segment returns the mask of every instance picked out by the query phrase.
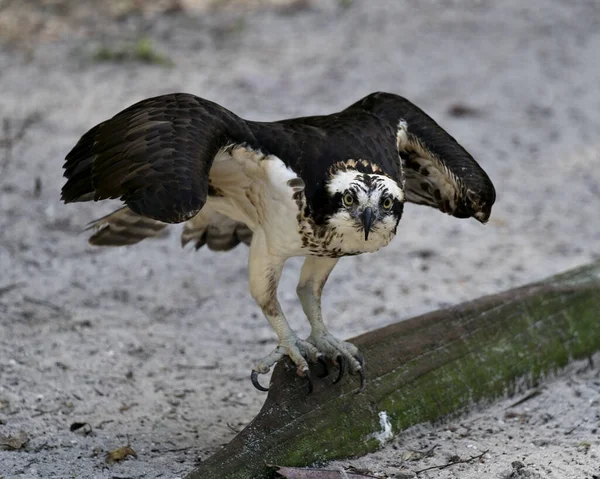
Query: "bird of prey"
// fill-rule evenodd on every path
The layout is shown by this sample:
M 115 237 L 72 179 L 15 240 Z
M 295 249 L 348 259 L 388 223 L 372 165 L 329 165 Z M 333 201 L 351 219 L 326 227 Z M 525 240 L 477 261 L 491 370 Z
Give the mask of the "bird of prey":
M 406 202 L 431 206 L 458 218 L 473 217 L 484 224 L 488 219 L 496 196 L 492 181 L 470 154 L 431 118 L 404 97 L 376 91 L 337 113 L 271 122 L 247 121 L 213 102 L 185 93 L 168 94 L 140 101 L 86 132 L 66 157 L 62 198 L 65 203 L 120 198 L 124 207 L 90 224 L 96 230 L 89 240 L 92 245 L 129 245 L 159 234 L 168 224 L 184 222 L 182 245 L 192 241 L 198 249 L 204 245 L 214 250 L 229 250 L 241 242 L 249 244 L 249 291 L 278 336 L 277 348 L 254 365 L 251 375 L 254 386 L 263 391 L 257 375 L 267 373 L 275 363 L 287 355 L 312 387 L 308 363 L 333 364 L 339 369 L 336 383 L 347 370 L 364 380 L 364 361 L 355 345 L 333 337 L 322 320 L 321 295 L 326 281 L 340 257 L 378 251 L 393 239 Z M 303 340 L 290 328 L 277 298 L 277 288 L 285 261 L 294 256 L 305 257 L 296 291 L 311 328 L 310 336 Z

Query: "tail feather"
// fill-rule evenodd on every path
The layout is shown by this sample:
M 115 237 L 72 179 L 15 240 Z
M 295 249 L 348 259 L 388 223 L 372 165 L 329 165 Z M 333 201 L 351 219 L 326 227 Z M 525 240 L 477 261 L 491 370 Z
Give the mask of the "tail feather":
M 146 238 L 153 237 L 160 235 L 168 224 L 138 215 L 132 211 L 128 207 L 124 207 L 118 210 L 92 222 L 87 225 L 86 230 L 92 229 L 96 231 L 88 240 L 89 244 L 97 246 L 116 246 L 131 245 L 139 242 Z
M 252 238 L 252 231 L 243 223 L 235 221 L 226 216 L 216 212 L 206 205 L 201 212 L 193 218 L 185 223 L 181 238 L 182 247 L 191 242 L 195 242 L 195 248 L 198 249 L 206 244 L 209 249 L 216 251 L 229 251 L 242 242 L 249 245 Z M 126 206 L 88 224 L 86 230 L 95 230 L 94 234 L 88 240 L 89 244 L 96 246 L 120 246 L 136 244 L 144 239 L 161 235 L 168 224 L 136 214 Z

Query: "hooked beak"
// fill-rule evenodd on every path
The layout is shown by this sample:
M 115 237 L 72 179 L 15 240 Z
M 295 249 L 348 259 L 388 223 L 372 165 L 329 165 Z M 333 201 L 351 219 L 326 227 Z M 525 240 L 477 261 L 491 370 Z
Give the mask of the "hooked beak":
M 372 223 L 372 207 L 368 207 L 363 211 L 362 215 L 365 237 L 365 242 L 366 240 L 367 242 Z

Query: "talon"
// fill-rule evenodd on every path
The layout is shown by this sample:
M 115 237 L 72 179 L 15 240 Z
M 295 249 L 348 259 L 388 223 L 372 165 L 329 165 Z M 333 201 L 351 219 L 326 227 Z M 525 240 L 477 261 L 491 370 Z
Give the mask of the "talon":
M 359 393 L 363 391 L 365 387 L 366 383 L 366 380 L 364 371 L 362 368 L 359 370 L 360 380 L 360 386 L 358 392 Z M 361 361 L 361 365 L 363 364 Z
M 337 378 L 333 381 L 333 385 L 339 382 L 342 378 L 345 372 L 346 362 L 345 358 L 341 355 L 340 354 L 337 358 L 337 363 L 339 370 L 339 371 Z
M 304 373 L 308 381 L 308 394 L 311 394 L 313 391 L 313 383 L 309 370 L 305 370 Z
M 254 387 L 258 390 L 264 392 L 268 392 L 269 390 L 270 389 L 264 387 L 259 383 L 258 378 L 258 372 L 253 370 L 251 374 L 251 381 Z
M 319 375 L 320 378 L 323 378 L 329 375 L 329 370 L 327 362 L 324 357 L 321 354 L 317 359 L 319 363 L 322 367 L 324 372 Z
M 365 363 L 363 355 L 359 352 L 358 351 L 354 357 L 359 363 L 362 369 L 363 366 L 364 368 L 364 363 Z

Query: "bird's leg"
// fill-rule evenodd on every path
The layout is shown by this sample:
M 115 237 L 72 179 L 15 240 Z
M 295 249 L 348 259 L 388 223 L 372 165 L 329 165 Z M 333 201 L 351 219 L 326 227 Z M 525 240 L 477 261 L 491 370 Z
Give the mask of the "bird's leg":
M 303 265 L 299 282 L 297 288 L 297 293 L 305 313 L 311 325 L 311 332 L 307 340 L 317 348 L 320 354 L 339 365 L 339 374 L 335 382 L 340 380 L 347 364 L 352 374 L 359 373 L 361 377 L 361 388 L 364 380 L 363 369 L 364 361 L 358 350 L 353 344 L 339 340 L 330 334 L 325 325 L 322 317 L 321 300 L 322 290 L 328 278 L 338 259 L 325 257 L 307 256 Z
M 285 356 L 289 356 L 296 366 L 298 374 L 307 377 L 310 383 L 309 369 L 307 361 L 314 362 L 318 361 L 319 354 L 317 348 L 307 341 L 300 340 L 289 325 L 284 315 L 277 297 L 277 289 L 284 263 L 287 258 L 274 255 L 269 251 L 263 232 L 254 232 L 249 255 L 249 281 L 251 294 L 261 309 L 278 336 L 278 345 L 275 350 L 254 365 L 251 377 L 254 385 L 261 390 L 267 390 L 258 383 L 258 374 L 266 374 L 274 364 Z

